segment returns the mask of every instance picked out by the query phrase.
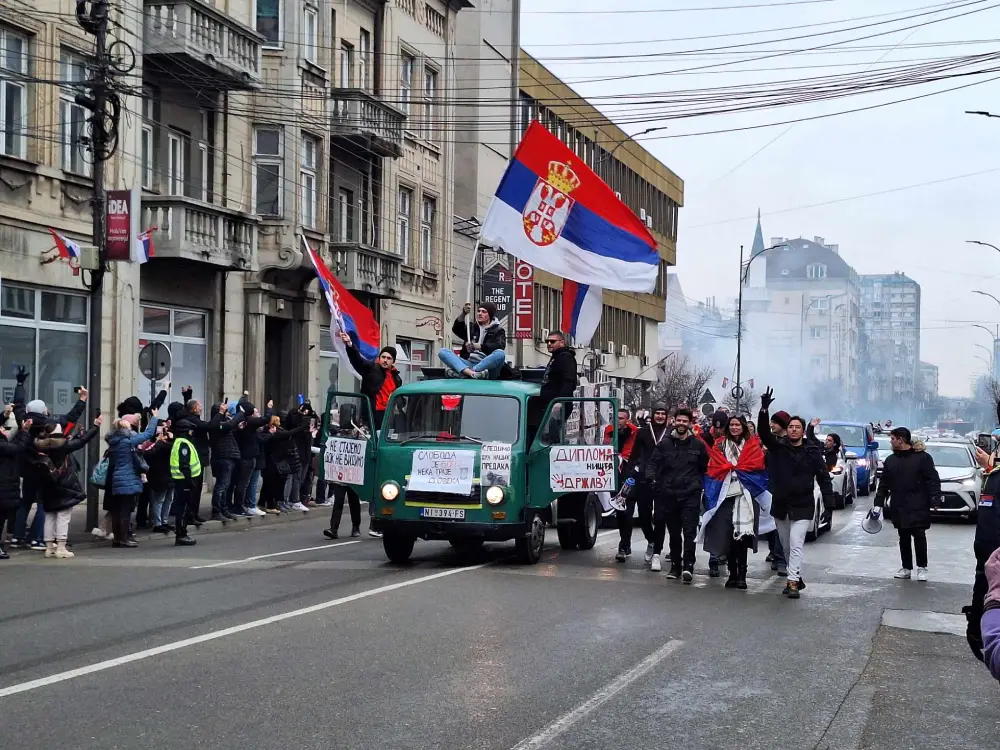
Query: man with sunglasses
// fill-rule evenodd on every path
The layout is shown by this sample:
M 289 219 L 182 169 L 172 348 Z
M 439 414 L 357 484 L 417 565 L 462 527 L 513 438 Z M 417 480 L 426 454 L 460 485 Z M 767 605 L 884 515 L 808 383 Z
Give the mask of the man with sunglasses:
M 551 357 L 543 376 L 539 397 L 543 408 L 557 398 L 567 398 L 573 396 L 578 383 L 576 358 L 573 349 L 566 345 L 565 335 L 559 331 L 551 331 L 547 337 L 545 342 Z

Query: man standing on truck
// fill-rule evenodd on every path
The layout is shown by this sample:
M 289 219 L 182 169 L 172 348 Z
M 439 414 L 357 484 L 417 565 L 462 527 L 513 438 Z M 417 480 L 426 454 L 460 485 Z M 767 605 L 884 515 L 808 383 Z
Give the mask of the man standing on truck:
M 692 411 L 684 407 L 675 410 L 673 430 L 655 449 L 647 462 L 646 479 L 652 483 L 654 502 L 654 547 L 650 570 L 657 571 L 661 569 L 660 557 L 666 532 L 669 531 L 671 567 L 667 577 L 671 579 L 683 578 L 684 583 L 692 583 L 695 560 L 695 541 L 700 513 L 703 479 L 708 467 L 709 457 L 705 442 L 694 437 L 690 429 L 693 419 Z
M 392 345 L 382 347 L 375 361 L 366 360 L 358 351 L 349 335 L 343 331 L 339 334 L 345 345 L 348 357 L 353 367 L 361 377 L 360 393 L 369 398 L 374 414 L 374 430 L 380 430 L 390 396 L 402 383 L 399 371 L 395 368 L 396 350 Z

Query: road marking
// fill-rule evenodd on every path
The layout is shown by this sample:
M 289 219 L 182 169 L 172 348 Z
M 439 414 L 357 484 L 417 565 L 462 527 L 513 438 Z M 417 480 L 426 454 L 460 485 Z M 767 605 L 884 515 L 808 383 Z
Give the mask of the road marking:
M 543 747 L 569 729 L 588 714 L 599 708 L 631 684 L 648 673 L 683 644 L 681 640 L 671 640 L 627 671 L 623 673 L 595 693 L 586 701 L 557 719 L 540 732 L 519 742 L 512 750 L 536 750 Z
M 317 546 L 255 556 L 237 560 L 226 561 L 207 565 L 191 566 L 191 570 L 216 568 L 248 562 L 301 552 L 318 550 L 361 543 L 361 539 Z
M 494 563 L 484 563 L 466 567 L 451 569 L 409 580 L 383 586 L 314 605 L 208 633 L 74 669 L 0 689 L 0 698 L 22 693 L 151 658 L 160 655 L 303 616 L 315 613 L 385 593 L 446 577 L 483 568 Z

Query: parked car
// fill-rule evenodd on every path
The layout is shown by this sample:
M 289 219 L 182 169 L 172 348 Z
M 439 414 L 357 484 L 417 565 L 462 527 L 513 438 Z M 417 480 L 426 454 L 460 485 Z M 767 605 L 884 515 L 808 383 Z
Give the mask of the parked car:
M 856 461 L 847 457 L 847 451 L 842 448 L 841 453 L 841 459 L 837 466 L 830 473 L 834 496 L 834 509 L 844 509 L 847 504 L 853 504 L 857 496 Z
M 871 425 L 853 422 L 823 420 L 815 430 L 816 437 L 823 441 L 829 433 L 835 433 L 840 437 L 848 458 L 855 461 L 856 471 L 856 485 L 860 495 L 867 496 L 875 489 L 877 481 L 876 474 L 879 444 L 874 438 Z
M 882 472 L 885 461 L 893 452 L 891 448 L 892 447 L 884 446 L 880 440 L 880 446 L 877 452 L 878 457 L 878 461 L 876 469 L 876 479 L 880 481 Z
M 975 520 L 982 487 L 982 472 L 975 459 L 974 447 L 970 441 L 963 440 L 936 440 L 925 443 L 925 450 L 933 459 L 941 481 L 943 501 L 939 510 L 933 511 L 935 515 L 946 516 L 959 516 Z

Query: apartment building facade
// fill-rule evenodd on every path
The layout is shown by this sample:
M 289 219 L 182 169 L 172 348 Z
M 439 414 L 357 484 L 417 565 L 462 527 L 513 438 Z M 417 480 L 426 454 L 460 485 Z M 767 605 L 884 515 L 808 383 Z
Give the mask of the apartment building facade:
M 172 358 L 170 399 L 189 383 L 208 401 L 250 390 L 252 399 L 288 404 L 300 393 L 318 399 L 332 383 L 354 388 L 329 344 L 329 319 L 301 238 L 320 253 L 348 289 L 372 307 L 382 328 L 382 339 L 401 348 L 401 360 L 431 357 L 444 325 L 444 269 L 450 267 L 452 200 L 453 145 L 447 133 L 455 19 L 467 0 L 355 0 L 327 5 L 309 0 L 259 0 L 243 3 L 196 0 L 127 1 L 113 5 L 111 41 L 134 51 L 136 68 L 114 79 L 122 104 L 116 149 L 104 168 L 108 188 L 141 190 L 141 229 L 151 229 L 155 256 L 146 264 L 114 262 L 105 278 L 102 357 L 105 405 L 151 387 L 138 370 L 137 351 L 150 340 L 167 344 Z M 92 159 L 87 150 L 85 113 L 76 102 L 93 60 L 94 40 L 73 23 L 72 4 L 55 0 L 13 0 L 0 6 L 0 326 L 7 342 L 0 353 L 0 388 L 13 390 L 13 370 L 22 363 L 32 372 L 31 391 L 58 407 L 73 400 L 72 387 L 87 378 L 89 273 L 77 275 L 55 255 L 49 227 L 84 245 L 91 244 Z
M 889 274 L 873 274 L 860 276 L 862 324 L 865 340 L 861 353 L 865 395 L 870 402 L 887 404 L 909 402 L 919 398 L 922 388 L 920 353 L 920 284 L 900 272 Z

